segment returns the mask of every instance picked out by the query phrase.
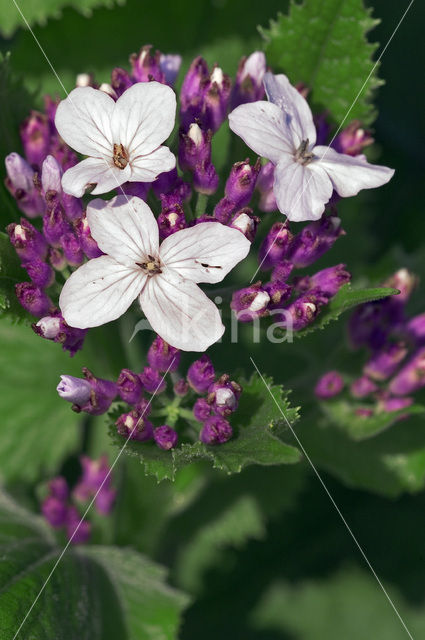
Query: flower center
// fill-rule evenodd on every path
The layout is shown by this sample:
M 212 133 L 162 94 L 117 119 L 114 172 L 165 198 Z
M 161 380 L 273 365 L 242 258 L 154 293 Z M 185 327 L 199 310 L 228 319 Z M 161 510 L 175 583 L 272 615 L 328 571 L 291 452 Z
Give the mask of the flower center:
M 136 263 L 142 270 L 146 275 L 151 276 L 162 273 L 161 266 L 159 260 L 150 255 L 147 256 L 147 261 L 140 263 Z
M 123 145 L 119 144 L 114 144 L 113 149 L 113 159 L 114 165 L 118 168 L 122 170 L 127 166 L 129 159 L 128 154 L 126 150 Z
M 308 139 L 303 140 L 298 148 L 295 152 L 294 157 L 295 161 L 303 165 L 306 165 L 310 163 L 314 157 L 314 154 L 310 151 L 308 151 L 309 141 Z

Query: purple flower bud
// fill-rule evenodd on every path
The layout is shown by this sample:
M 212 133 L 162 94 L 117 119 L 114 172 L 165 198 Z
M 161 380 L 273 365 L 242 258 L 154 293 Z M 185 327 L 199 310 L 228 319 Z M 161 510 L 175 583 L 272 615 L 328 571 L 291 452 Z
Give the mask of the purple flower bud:
M 8 176 L 5 181 L 6 188 L 16 200 L 18 206 L 28 217 L 35 217 L 41 215 L 45 209 L 45 203 L 35 187 L 35 182 L 36 174 L 30 165 L 20 156 L 16 153 L 11 153 L 5 158 L 5 163 Z
M 151 399 L 150 400 L 146 399 L 148 398 L 142 397 L 140 401 L 135 405 L 135 409 L 139 412 L 139 414 L 145 417 L 149 416 L 152 410 Z
M 60 247 L 61 243 L 61 237 L 66 234 L 71 233 L 72 229 L 67 219 L 62 205 L 58 202 L 54 202 L 51 207 L 43 217 L 43 229 L 44 235 L 51 246 Z
M 96 258 L 102 255 L 102 251 L 98 247 L 97 243 L 91 235 L 91 234 L 87 218 L 85 216 L 78 219 L 74 222 L 74 225 L 81 248 L 84 252 L 86 256 L 90 259 Z
M 264 96 L 264 90 L 263 81 L 266 70 L 266 59 L 264 53 L 259 51 L 255 51 L 247 58 L 245 57 L 241 59 L 237 71 L 235 84 L 232 90 L 231 97 L 231 108 L 233 109 L 242 104 L 261 100 Z
M 165 82 L 170 86 L 174 86 L 176 80 L 181 66 L 182 60 L 181 56 L 176 54 L 160 54 L 160 68 L 165 78 Z
M 392 380 L 389 386 L 390 393 L 397 396 L 402 396 L 412 393 L 425 386 L 425 349 L 421 347 L 410 360 Z
M 397 397 L 399 398 L 391 397 L 381 399 L 377 405 L 377 409 L 381 411 L 393 412 L 402 410 L 412 405 L 414 400 L 412 397 Z
M 68 375 L 61 375 L 61 380 L 57 387 L 58 394 L 63 399 L 74 404 L 81 406 L 85 405 L 89 401 L 92 388 L 90 384 L 87 380 Z
M 163 239 L 184 228 L 186 228 L 187 225 L 184 211 L 181 205 L 176 204 L 174 208 L 165 210 L 160 213 L 157 220 L 161 239 Z
M 62 187 L 61 183 L 62 173 L 62 169 L 57 160 L 52 155 L 48 155 L 43 162 L 42 166 L 41 179 L 42 188 L 44 193 L 52 192 L 60 194 L 62 193 Z
M 336 371 L 330 371 L 322 376 L 317 383 L 314 392 L 316 396 L 320 399 L 325 400 L 333 397 L 339 394 L 342 390 L 344 386 L 344 381 L 341 375 Z
M 98 459 L 92 459 L 87 456 L 83 455 L 80 458 L 82 473 L 80 480 L 73 492 L 74 496 L 82 496 L 84 500 L 97 492 L 102 485 L 105 487 L 109 486 L 111 478 L 110 469 L 107 456 L 103 455 Z
M 26 282 L 15 285 L 15 292 L 21 306 L 31 314 L 37 317 L 41 317 L 47 315 L 48 311 L 54 306 L 52 302 L 42 289 L 31 283 Z
M 49 153 L 50 137 L 50 128 L 47 116 L 36 111 L 32 111 L 30 116 L 25 120 L 20 129 L 21 138 L 25 154 L 30 164 L 35 164 L 41 167 L 43 161 Z
M 32 325 L 32 328 L 37 335 L 46 339 L 52 340 L 62 345 L 63 351 L 69 351 L 71 357 L 82 348 L 87 331 L 86 329 L 79 329 L 71 327 L 66 323 L 59 311 L 55 311 L 53 315 L 47 316 L 43 318 L 37 323 Z
M 131 438 L 142 442 L 153 438 L 153 432 L 154 432 L 152 423 L 140 412 L 136 410 L 133 410 L 128 413 L 122 414 L 115 423 L 116 425 L 118 434 L 127 438 L 131 436 Z
M 336 149 L 339 153 L 343 153 L 352 156 L 356 156 L 362 153 L 364 148 L 365 147 L 372 144 L 374 140 L 370 132 L 362 128 L 361 124 L 358 120 L 354 120 L 338 134 L 332 144 L 332 147 Z
M 305 226 L 301 232 L 295 236 L 291 248 L 290 257 L 296 268 L 302 268 L 308 266 L 317 260 L 332 247 L 334 243 L 339 237 L 345 233 L 341 228 L 341 223 L 340 219 L 334 216 L 327 216 Z
M 35 324 L 34 329 L 35 332 L 42 337 L 49 340 L 54 340 L 58 335 L 61 329 L 61 316 L 46 316 L 42 318 Z
M 169 171 L 163 172 L 154 180 L 152 184 L 152 188 L 156 196 L 159 197 L 163 194 L 167 194 L 171 191 L 174 190 L 179 183 L 177 168 L 175 168 Z
M 42 289 L 47 288 L 53 284 L 55 277 L 52 267 L 50 265 L 39 259 L 34 259 L 30 262 L 26 262 L 22 264 L 22 267 L 25 268 L 31 280 L 34 284 Z
M 19 224 L 12 223 L 7 226 L 6 230 L 9 236 L 10 240 L 18 255 L 22 260 L 27 261 L 40 258 L 43 259 L 47 256 L 47 244 L 44 237 L 30 222 L 23 218 L 22 218 Z
M 259 255 L 259 260 L 261 269 L 265 270 L 273 267 L 286 258 L 289 252 L 293 238 L 287 222 L 283 223 L 279 222 L 273 225 L 263 242 L 260 248 Z
M 203 423 L 212 414 L 212 409 L 210 403 L 204 398 L 198 398 L 194 404 L 193 409 L 193 414 L 196 420 Z
M 123 193 L 129 196 L 134 196 L 138 197 L 143 200 L 146 201 L 149 191 L 151 187 L 151 183 L 145 182 L 127 182 L 119 188 L 119 193 Z
M 164 341 L 161 337 L 157 335 L 150 347 L 148 351 L 147 358 L 149 365 L 154 369 L 161 372 L 175 371 L 178 368 L 180 359 L 180 352 L 177 348 L 173 347 Z
M 220 222 L 225 225 L 228 225 L 232 216 L 232 215 L 236 213 L 237 208 L 233 202 L 226 197 L 223 197 L 217 204 L 214 209 L 214 217 Z
M 49 481 L 48 485 L 50 494 L 56 498 L 64 502 L 68 499 L 69 492 L 67 483 L 64 477 L 58 476 Z
M 300 330 L 312 323 L 318 314 L 322 305 L 324 304 L 324 299 L 312 292 L 299 297 L 286 308 L 285 313 L 283 317 L 286 325 L 288 318 L 288 313 L 292 319 L 292 329 L 296 331 Z
M 111 85 L 115 92 L 119 98 L 127 89 L 133 85 L 133 81 L 129 73 L 125 70 L 121 68 L 117 67 L 112 70 L 111 75 Z
M 273 270 L 271 276 L 271 281 L 273 282 L 277 281 L 278 282 L 286 282 L 292 271 L 294 267 L 292 262 L 288 260 L 284 260 L 276 266 Z
M 177 443 L 178 439 L 178 434 L 174 429 L 167 425 L 163 425 L 158 427 L 154 430 L 154 439 L 158 447 L 165 450 L 169 450 L 175 447 Z
M 80 266 L 84 259 L 84 255 L 79 240 L 73 232 L 71 232 L 63 235 L 60 239 L 60 243 L 62 248 L 64 252 L 65 257 L 69 265 L 74 266 Z
M 157 370 L 150 367 L 145 367 L 143 371 L 140 375 L 140 378 L 144 387 L 147 392 L 157 394 L 162 393 L 166 388 L 166 382 L 162 375 Z
M 209 387 L 214 381 L 215 377 L 215 373 L 213 365 L 209 357 L 205 353 L 201 358 L 192 363 L 187 373 L 187 378 L 190 385 L 194 391 L 200 394 L 206 393 Z
M 417 277 L 406 269 L 402 268 L 394 274 L 383 283 L 383 286 L 391 287 L 399 290 L 400 292 L 398 295 L 391 298 L 391 303 L 402 305 L 406 303 L 410 297 L 410 296 L 418 281 Z
M 405 327 L 408 335 L 415 340 L 418 344 L 422 344 L 425 338 L 425 312 L 410 319 Z
M 91 533 L 91 523 L 85 520 L 81 520 L 81 516 L 75 506 L 71 506 L 68 508 L 66 529 L 68 538 L 73 544 L 84 544 L 89 540 Z
M 95 501 L 95 506 L 98 512 L 102 515 L 108 515 L 111 511 L 114 505 L 116 498 L 117 493 L 115 489 L 107 488 L 103 487 L 101 491 L 97 495 Z
M 209 75 L 208 66 L 203 58 L 197 57 L 192 62 L 183 82 L 180 94 L 180 100 L 181 108 L 180 117 L 182 124 L 185 130 L 196 119 L 202 119 L 202 115 L 204 95 L 209 81 Z
M 296 286 L 298 291 L 303 292 L 313 289 L 318 289 L 326 296 L 330 298 L 334 296 L 343 285 L 349 282 L 351 278 L 351 274 L 345 270 L 345 264 L 340 264 L 335 266 L 324 269 L 311 276 L 306 276 L 299 281 Z
M 270 298 L 268 306 L 268 310 L 272 310 L 281 308 L 284 303 L 288 301 L 291 296 L 294 287 L 283 282 L 275 281 L 271 281 L 273 282 L 266 283 L 263 288 L 268 294 Z
M 371 380 L 367 376 L 363 375 L 352 383 L 350 387 L 350 391 L 353 396 L 357 398 L 362 398 L 366 397 L 372 393 L 375 393 L 378 389 L 377 385 Z
M 244 161 L 235 163 L 232 167 L 230 174 L 225 186 L 225 194 L 230 201 L 234 202 L 238 209 L 248 204 L 252 197 L 256 182 L 261 166 L 259 158 L 253 167 L 251 166 L 248 159 Z
M 200 433 L 199 437 L 202 442 L 209 445 L 213 445 L 225 443 L 232 437 L 233 433 L 231 425 L 223 418 L 219 416 L 210 416 L 205 422 Z
M 236 213 L 233 217 L 231 221 L 229 226 L 238 230 L 241 231 L 250 242 L 254 241 L 258 225 L 260 223 L 260 219 L 256 216 L 252 216 L 252 209 L 245 207 Z
M 230 380 L 230 376 L 224 373 L 218 380 L 209 387 L 207 401 L 211 405 L 214 412 L 219 415 L 225 417 L 237 410 L 239 398 L 242 392 L 242 387 L 237 383 Z
M 161 55 L 159 51 L 157 51 L 153 54 L 151 53 L 152 45 L 144 45 L 141 49 L 138 55 L 134 54 L 130 55 L 130 61 L 132 68 L 132 75 L 137 82 L 147 82 L 153 80 L 157 81 L 161 83 L 165 83 L 165 77 L 161 69 L 160 60 Z
M 275 211 L 278 209 L 273 189 L 274 181 L 274 165 L 270 162 L 261 167 L 256 184 L 256 188 L 260 195 L 258 206 L 259 210 L 265 212 L 270 212 Z
M 220 67 L 214 65 L 204 97 L 204 121 L 209 129 L 214 132 L 218 130 L 224 120 L 225 120 L 229 103 L 231 88 L 231 81 L 228 75 L 224 74 Z
M 117 382 L 118 393 L 123 400 L 129 404 L 137 404 L 141 399 L 143 388 L 143 386 L 139 375 L 128 369 L 122 369 L 119 375 Z
M 62 251 L 57 248 L 50 247 L 48 251 L 48 259 L 51 265 L 55 270 L 62 271 L 68 265 Z
M 48 523 L 54 528 L 59 528 L 65 525 L 67 519 L 67 515 L 68 509 L 66 503 L 60 499 L 52 495 L 46 497 L 42 504 L 41 509 L 44 516 Z
M 173 388 L 175 396 L 184 397 L 189 391 L 189 385 L 187 381 L 182 378 L 176 381 Z
M 251 322 L 256 318 L 268 315 L 268 306 L 270 302 L 270 297 L 266 290 L 261 285 L 261 281 L 246 288 L 233 292 L 232 299 L 230 306 L 235 313 L 239 322 Z
M 66 193 L 62 193 L 61 198 L 62 203 L 66 215 L 68 220 L 75 221 L 83 216 L 83 211 L 82 202 L 80 199 L 70 195 Z
M 365 375 L 375 380 L 381 381 L 387 379 L 394 374 L 397 369 L 406 356 L 408 351 L 406 347 L 403 343 L 386 345 L 380 350 L 378 352 L 374 353 L 363 369 Z
M 181 129 L 179 140 L 179 154 L 178 152 L 179 166 L 184 170 L 195 171 L 197 167 L 210 163 L 211 159 L 211 140 L 212 132 L 203 130 L 197 123 L 190 124 L 187 134 Z
M 94 415 L 101 415 L 107 411 L 117 394 L 117 386 L 113 382 L 95 377 L 85 366 L 83 370 L 84 379 L 75 378 L 72 376 L 61 376 L 62 381 L 57 388 L 59 395 L 73 404 L 72 409 L 78 413 L 82 411 Z
M 193 175 L 193 185 L 195 190 L 200 193 L 207 195 L 211 195 L 218 189 L 219 177 L 215 169 L 214 165 L 210 163 L 201 165 L 196 168 Z
M 382 348 L 385 344 L 387 340 L 389 331 L 388 322 L 386 316 L 386 308 L 382 301 L 378 301 L 361 305 L 354 311 L 349 320 L 348 328 L 350 341 L 353 347 L 356 348 L 366 345 L 376 351 Z

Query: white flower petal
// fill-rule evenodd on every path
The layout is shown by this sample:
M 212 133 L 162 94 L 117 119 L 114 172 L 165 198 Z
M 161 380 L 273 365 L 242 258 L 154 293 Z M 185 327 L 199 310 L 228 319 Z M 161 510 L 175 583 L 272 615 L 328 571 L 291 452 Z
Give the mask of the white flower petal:
M 287 216 L 289 220 L 294 221 L 316 220 L 320 218 L 333 191 L 332 183 L 326 172 L 319 164 L 314 162 L 304 166 L 293 160 L 288 161 L 284 159 L 277 166 L 275 170 L 275 176 L 273 188 L 279 210 Z
M 159 146 L 156 150 L 149 154 L 140 156 L 131 161 L 131 165 L 132 173 L 129 181 L 152 182 L 156 179 L 158 175 L 164 172 L 171 171 L 176 165 L 176 158 L 166 146 Z
M 147 276 L 139 269 L 130 269 L 118 263 L 112 258 L 108 256 L 101 256 L 86 263 L 77 269 L 67 280 L 60 295 L 59 306 L 66 321 L 70 326 L 83 329 L 102 325 L 118 318 L 124 313 L 143 288 Z
M 131 169 L 129 165 L 122 170 L 114 166 L 104 159 L 94 158 L 87 158 L 69 169 L 65 172 L 62 178 L 62 188 L 65 193 L 78 197 L 82 197 L 89 186 L 94 184 L 97 186 L 90 192 L 95 195 L 106 193 L 121 186 L 124 182 L 128 181 L 131 174 Z
M 155 332 L 171 345 L 185 351 L 204 351 L 211 345 L 221 338 L 225 329 L 222 323 L 218 309 L 214 304 L 195 283 L 181 279 L 170 270 L 163 274 L 149 278 L 139 298 L 141 307 Z
M 148 255 L 157 256 L 159 244 L 159 235 L 157 222 L 152 212 L 147 204 L 139 198 L 134 196 L 119 195 L 108 201 L 98 199 L 92 200 L 87 207 L 87 218 L 91 233 L 102 251 L 111 256 L 119 263 L 132 267 L 138 262 L 144 261 Z
M 318 146 L 313 149 L 314 154 L 318 157 L 317 163 L 326 170 L 336 190 L 340 196 L 344 197 L 355 196 L 361 189 L 375 188 L 387 183 L 394 174 L 394 170 L 387 167 L 368 163 L 364 155 L 354 156 L 339 153 L 330 147 L 322 146 Z
M 111 126 L 111 118 L 115 105 L 114 100 L 104 92 L 88 87 L 81 87 L 73 90 L 65 100 L 61 101 L 56 111 L 55 124 L 60 135 L 67 144 L 80 153 L 88 156 L 101 157 L 112 157 L 113 149 Z
M 112 131 L 114 143 L 123 145 L 130 157 L 130 163 L 136 156 L 149 154 L 162 144 L 169 136 L 174 126 L 176 107 L 176 98 L 172 89 L 165 85 L 154 81 L 137 83 L 125 91 L 115 104 L 115 108 L 112 117 Z
M 250 249 L 251 243 L 239 230 L 228 227 L 218 222 L 206 222 L 197 224 L 193 227 L 181 230 L 171 235 L 164 240 L 160 248 L 160 257 L 165 266 L 177 272 L 184 278 L 193 282 L 215 283 L 221 281 L 238 262 L 245 258 Z
M 306 100 L 290 82 L 284 74 L 277 75 L 267 72 L 264 79 L 264 84 L 267 96 L 270 102 L 276 105 L 284 112 L 286 125 L 289 129 L 296 148 L 297 148 L 303 140 L 309 140 L 310 149 L 316 143 L 316 131 L 311 110 Z
M 277 164 L 283 154 L 293 153 L 294 150 L 292 140 L 285 122 L 285 116 L 279 107 L 265 101 L 259 101 L 240 105 L 229 114 L 229 125 L 232 131 L 239 135 L 252 150 L 259 155 L 268 159 Z

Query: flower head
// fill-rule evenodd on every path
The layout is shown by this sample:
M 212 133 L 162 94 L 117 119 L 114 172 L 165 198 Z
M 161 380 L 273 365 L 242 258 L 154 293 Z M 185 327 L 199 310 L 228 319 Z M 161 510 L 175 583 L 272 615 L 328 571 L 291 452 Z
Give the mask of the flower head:
M 218 309 L 196 284 L 201 282 L 212 283 L 220 282 L 235 265 L 247 255 L 251 244 L 240 231 L 215 222 L 199 224 L 179 231 L 166 238 L 160 247 L 158 225 L 152 212 L 146 203 L 137 197 L 129 199 L 122 195 L 109 201 L 93 200 L 87 208 L 87 217 L 92 235 L 105 255 L 89 261 L 74 272 L 64 285 L 60 297 L 59 304 L 66 322 L 71 326 L 82 328 L 98 326 L 118 318 L 126 311 L 135 298 L 139 297 L 140 305 L 155 332 L 171 346 L 188 351 L 203 351 L 220 338 L 224 331 Z
M 125 91 L 117 101 L 105 92 L 87 86 L 74 89 L 58 106 L 55 119 L 57 130 L 66 143 L 81 154 L 88 156 L 85 160 L 67 170 L 62 179 L 63 191 L 80 198 L 88 187 L 93 187 L 92 194 L 105 193 L 127 182 L 152 182 L 160 173 L 172 170 L 175 165 L 175 158 L 168 148 L 160 145 L 169 137 L 174 125 L 176 105 L 175 94 L 171 88 L 157 82 L 137 83 Z
M 270 160 L 275 166 L 274 183 L 273 190 L 279 210 L 293 221 L 315 220 L 320 218 L 334 190 L 342 197 L 355 196 L 361 189 L 378 187 L 389 181 L 395 171 L 386 167 L 369 164 L 363 155 L 354 156 L 339 153 L 330 147 L 316 145 L 317 134 L 310 108 L 304 97 L 290 83 L 285 75 L 274 75 L 269 72 L 265 74 L 264 84 L 269 102 L 259 101 L 238 106 L 229 116 L 230 128 L 244 140 L 246 144 L 258 154 Z

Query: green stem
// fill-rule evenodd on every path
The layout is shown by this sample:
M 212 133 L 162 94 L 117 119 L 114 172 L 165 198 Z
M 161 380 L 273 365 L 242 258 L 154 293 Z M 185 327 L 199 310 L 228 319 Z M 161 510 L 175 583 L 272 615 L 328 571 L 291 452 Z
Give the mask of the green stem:
M 204 214 L 205 214 L 208 200 L 208 196 L 207 195 L 202 193 L 198 193 L 198 196 L 195 208 L 195 217 L 197 218 Z

